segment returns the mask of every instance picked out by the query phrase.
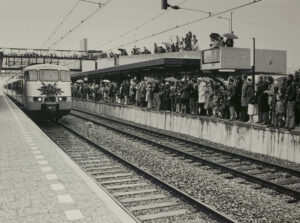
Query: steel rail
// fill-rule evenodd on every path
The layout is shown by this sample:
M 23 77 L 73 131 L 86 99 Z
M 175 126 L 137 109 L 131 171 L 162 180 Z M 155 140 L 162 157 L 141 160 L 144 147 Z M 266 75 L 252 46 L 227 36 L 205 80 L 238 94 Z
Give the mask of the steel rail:
M 87 143 L 92 146 L 100 150 L 106 154 L 107 154 L 115 159 L 119 160 L 119 161 L 133 169 L 136 172 L 140 173 L 145 176 L 149 179 L 155 182 L 165 188 L 171 192 L 176 196 L 182 198 L 191 204 L 196 208 L 202 212 L 206 213 L 207 214 L 211 217 L 221 222 L 230 223 L 238 223 L 235 220 L 218 211 L 212 207 L 191 196 L 177 188 L 169 184 L 161 179 L 146 171 L 140 168 L 139 167 L 123 158 L 99 145 L 83 136 L 72 129 L 66 126 L 61 123 L 59 123 L 59 125 Z
M 132 124 L 125 122 L 127 123 L 118 120 L 106 117 L 77 109 L 72 109 L 72 110 L 90 115 L 96 117 L 97 117 L 111 121 L 125 125 L 138 129 L 145 131 L 147 131 L 153 134 L 158 134 L 162 136 L 171 138 L 188 144 L 193 144 L 191 145 L 196 146 L 200 149 L 205 148 L 224 155 L 227 155 L 242 159 L 246 161 L 250 161 L 256 164 L 263 165 L 279 170 L 290 173 L 296 176 L 300 177 L 300 171 L 298 170 L 283 166 L 276 164 L 270 163 L 265 161 L 242 155 L 227 151 L 212 147 L 204 145 L 194 141 L 178 137 L 161 132 L 159 132 L 146 128 Z M 72 116 L 75 113 L 71 113 Z
M 136 139 L 139 140 L 143 141 L 149 144 L 151 144 L 159 148 L 170 151 L 170 152 L 178 154 L 188 159 L 190 159 L 196 162 L 200 162 L 218 169 L 223 170 L 224 170 L 237 176 L 252 182 L 257 183 L 264 187 L 266 187 L 285 194 L 291 196 L 297 200 L 300 200 L 300 192 L 292 189 L 272 182 L 252 175 L 243 172 L 230 167 L 225 166 L 194 155 L 190 154 L 184 152 L 165 145 L 163 145 L 159 143 L 152 140 L 146 139 L 130 133 L 99 122 L 84 117 L 78 116 L 80 115 L 70 114 L 81 119 L 92 122 L 92 123 L 100 125 L 104 127 L 120 133 Z M 127 124 L 123 123 L 121 124 L 125 125 Z M 157 132 L 154 133 L 158 134 Z

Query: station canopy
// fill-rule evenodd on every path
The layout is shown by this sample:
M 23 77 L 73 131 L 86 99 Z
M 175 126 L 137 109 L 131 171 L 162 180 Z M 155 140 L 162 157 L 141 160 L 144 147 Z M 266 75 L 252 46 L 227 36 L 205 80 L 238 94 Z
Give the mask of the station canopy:
M 164 76 L 164 75 L 178 72 L 179 73 L 185 72 L 186 73 L 200 73 L 200 59 L 173 58 L 162 58 L 123 65 L 116 66 L 100 69 L 78 73 L 72 74 L 71 77 L 72 80 L 76 80 L 84 78 L 93 79 L 114 79 L 118 78 L 122 79 L 123 78 L 128 77 L 128 75 L 150 75 L 155 74 Z

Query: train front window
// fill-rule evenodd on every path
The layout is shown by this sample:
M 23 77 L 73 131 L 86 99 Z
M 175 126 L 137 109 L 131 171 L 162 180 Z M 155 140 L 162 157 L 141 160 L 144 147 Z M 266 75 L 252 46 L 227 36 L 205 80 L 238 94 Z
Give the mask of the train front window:
M 25 80 L 28 81 L 37 81 L 38 79 L 38 72 L 35 70 L 29 70 L 31 71 L 26 71 L 25 74 Z
M 39 73 L 40 81 L 50 82 L 54 82 L 59 81 L 59 74 L 57 70 L 40 70 Z
M 71 72 L 67 71 L 62 70 L 61 72 L 60 70 L 60 80 L 63 82 L 70 82 L 70 73 Z

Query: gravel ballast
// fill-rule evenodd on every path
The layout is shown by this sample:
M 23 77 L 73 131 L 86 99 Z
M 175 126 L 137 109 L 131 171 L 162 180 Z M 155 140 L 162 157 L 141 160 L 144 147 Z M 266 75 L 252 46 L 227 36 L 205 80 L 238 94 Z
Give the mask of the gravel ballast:
M 133 140 L 99 126 L 91 124 L 74 117 L 64 117 L 62 122 L 100 145 L 117 153 L 123 157 L 155 175 L 202 201 L 229 215 L 233 218 L 241 222 L 300 222 L 300 203 L 287 203 L 288 197 L 284 195 L 277 195 L 274 191 L 267 189 L 257 190 L 252 188 L 256 185 L 245 183 L 241 178 L 226 179 L 224 174 L 217 174 L 218 171 L 192 163 L 186 162 L 180 158 L 168 155 L 154 147 L 138 141 Z

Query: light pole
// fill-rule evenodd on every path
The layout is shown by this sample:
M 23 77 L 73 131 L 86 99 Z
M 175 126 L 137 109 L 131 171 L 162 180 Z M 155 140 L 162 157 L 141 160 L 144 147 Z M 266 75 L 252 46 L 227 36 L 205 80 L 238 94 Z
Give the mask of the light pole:
M 255 70 L 256 66 L 255 68 L 256 64 L 256 58 L 255 56 L 256 52 L 256 48 L 255 43 L 256 45 L 256 40 L 255 38 L 251 38 L 253 39 L 253 59 L 252 74 L 252 85 L 254 93 L 255 91 L 255 78 L 256 68 Z
M 233 22 L 233 12 L 231 12 L 231 14 L 230 18 L 219 16 L 216 18 L 223 19 L 229 21 L 229 32 L 232 33 L 233 33 L 233 24 L 232 26 Z

